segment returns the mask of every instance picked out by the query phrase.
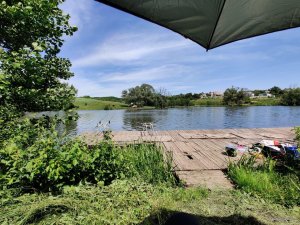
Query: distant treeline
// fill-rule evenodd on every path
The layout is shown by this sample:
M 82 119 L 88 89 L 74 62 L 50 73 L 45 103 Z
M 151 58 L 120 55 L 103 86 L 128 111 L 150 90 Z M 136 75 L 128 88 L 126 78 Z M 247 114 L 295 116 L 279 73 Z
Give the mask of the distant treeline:
M 190 93 L 174 95 L 170 95 L 165 89 L 161 89 L 157 90 L 152 86 L 148 84 L 142 84 L 142 85 L 130 88 L 122 91 L 122 98 L 112 96 L 106 97 L 98 97 L 82 96 L 85 97 L 104 101 L 119 102 L 123 102 L 132 107 L 142 107 L 147 106 L 159 108 L 163 108 L 181 106 L 191 106 L 195 105 L 208 106 L 218 106 L 227 105 L 231 106 L 240 105 L 273 105 L 296 106 L 300 106 L 300 88 L 292 88 L 282 89 L 276 86 L 273 87 L 267 90 L 255 90 L 251 91 L 247 89 L 233 87 L 226 89 L 224 93 L 217 93 L 213 92 L 207 93 L 202 92 L 200 93 Z
M 275 98 L 279 99 L 278 104 L 278 105 L 291 106 L 300 106 L 300 88 L 295 88 L 279 89 L 281 88 L 275 86 L 270 89 L 266 91 L 258 90 L 252 92 L 250 91 L 246 91 L 245 89 L 237 88 L 234 87 L 226 89 L 224 93 L 223 100 L 223 104 L 232 106 L 237 105 L 251 104 L 252 102 L 251 96 L 252 97 L 251 93 L 255 95 L 253 96 L 258 96 L 261 94 L 266 94 L 265 97 L 270 98 Z M 264 97 L 264 95 L 261 96 Z
M 162 108 L 178 106 L 191 106 L 194 104 L 191 100 L 200 98 L 200 94 L 192 94 L 192 93 L 176 95 L 169 95 L 165 89 L 155 90 L 151 85 L 147 84 L 142 84 L 142 85 L 131 88 L 127 90 L 122 91 L 122 97 L 127 104 L 131 106 L 143 107 L 144 106 L 152 106 L 158 108 Z

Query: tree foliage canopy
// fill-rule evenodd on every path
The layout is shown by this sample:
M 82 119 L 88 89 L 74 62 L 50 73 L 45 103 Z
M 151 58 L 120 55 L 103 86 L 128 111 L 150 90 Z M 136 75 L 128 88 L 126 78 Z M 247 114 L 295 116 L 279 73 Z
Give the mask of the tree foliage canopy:
M 151 85 L 147 84 L 142 84 L 142 85 L 131 88 L 127 90 L 122 91 L 122 97 L 128 105 L 129 104 L 134 104 L 140 106 L 154 106 L 155 104 L 155 99 L 156 95 L 155 90 Z
M 243 89 L 232 87 L 233 88 L 228 88 L 224 93 L 223 103 L 226 105 L 232 106 L 237 105 L 241 105 L 245 103 L 249 102 L 249 98 L 245 93 Z
M 271 94 L 277 97 L 282 96 L 284 94 L 284 90 L 283 90 L 279 87 L 277 86 L 275 86 L 269 89 L 270 93 Z
M 76 92 L 75 88 L 61 82 L 73 76 L 70 71 L 71 63 L 68 59 L 57 57 L 63 42 L 63 36 L 67 35 L 71 36 L 78 29 L 69 25 L 69 15 L 63 14 L 62 10 L 57 6 L 65 0 L 8 0 L 0 2 L 0 92 L 0 105 L 12 104 L 22 111 L 30 111 L 53 110 L 71 108 Z
M 286 89 L 283 95 L 281 100 L 283 105 L 292 106 L 300 106 L 300 88 L 289 88 L 291 89 Z
M 122 91 L 122 97 L 127 104 L 132 104 L 136 105 L 140 107 L 147 106 L 153 106 L 157 108 L 161 108 L 162 109 L 167 107 L 182 106 L 189 106 L 193 105 L 191 101 L 191 99 L 196 99 L 200 96 L 197 94 L 192 94 L 192 93 L 176 95 L 172 95 L 168 94 L 167 90 L 163 88 L 158 89 L 160 90 L 155 90 L 151 85 L 147 84 L 142 84 L 141 86 L 137 86 L 133 88 L 131 88 L 127 90 Z

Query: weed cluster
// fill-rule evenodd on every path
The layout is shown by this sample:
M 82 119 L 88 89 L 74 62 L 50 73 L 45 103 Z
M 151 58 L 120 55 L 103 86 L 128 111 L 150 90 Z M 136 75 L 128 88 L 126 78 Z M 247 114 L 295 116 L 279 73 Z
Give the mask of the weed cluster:
M 261 197 L 269 200 L 276 203 L 282 204 L 287 206 L 300 205 L 300 183 L 299 178 L 294 171 L 290 171 L 284 174 L 279 171 L 276 165 L 276 161 L 271 159 L 267 159 L 260 165 L 256 165 L 255 157 L 242 157 L 238 163 L 229 163 L 229 177 L 236 183 L 237 187 L 247 192 Z M 290 169 L 289 167 L 284 170 Z
M 33 124 L 29 121 L 19 126 L 14 135 L 1 143 L 0 154 L 0 186 L 2 190 L 13 188 L 22 192 L 48 191 L 55 192 L 60 191 L 63 186 L 68 185 L 75 185 L 81 183 L 88 183 L 109 185 L 114 180 L 134 177 L 138 177 L 147 182 L 152 183 L 167 183 L 170 185 L 175 185 L 176 181 L 173 175 L 170 157 L 164 157 L 162 150 L 159 146 L 154 145 L 142 144 L 137 146 L 131 145 L 121 147 L 114 144 L 108 139 L 94 146 L 89 146 L 79 139 L 70 138 L 61 136 L 56 132 L 55 125 L 50 125 L 42 119 L 40 122 Z

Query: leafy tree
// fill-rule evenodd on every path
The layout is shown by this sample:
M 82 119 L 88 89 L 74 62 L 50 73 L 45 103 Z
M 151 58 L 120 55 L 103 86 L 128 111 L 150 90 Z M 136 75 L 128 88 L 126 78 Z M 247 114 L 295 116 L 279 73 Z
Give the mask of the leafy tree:
M 245 93 L 243 89 L 232 87 L 233 88 L 229 88 L 224 92 L 223 103 L 226 105 L 232 106 L 237 105 L 241 105 L 245 103 L 249 102 L 249 98 Z
M 291 88 L 286 90 L 282 97 L 281 101 L 283 105 L 292 106 L 300 106 L 300 88 Z
M 155 101 L 156 95 L 155 90 L 151 85 L 147 84 L 142 84 L 141 86 L 137 86 L 133 88 L 131 88 L 127 90 L 123 90 L 122 93 L 122 97 L 128 105 L 129 104 L 134 104 L 140 106 L 153 106 L 155 105 Z
M 280 88 L 276 86 L 273 87 L 269 89 L 269 90 L 271 94 L 277 96 L 275 97 L 282 96 L 284 93 L 284 91 Z
M 61 82 L 62 80 L 66 80 L 74 75 L 70 71 L 71 64 L 68 59 L 57 57 L 63 42 L 63 36 L 67 35 L 71 36 L 78 29 L 69 25 L 69 15 L 63 14 L 62 10 L 57 6 L 65 0 L 8 0 L 0 2 L 0 104 L 14 104 L 19 111 L 32 111 L 51 110 L 66 109 L 72 107 L 72 101 L 74 100 L 76 92 L 75 88 Z
M 167 90 L 163 88 L 160 88 L 160 89 L 156 91 L 155 96 L 155 106 L 158 108 L 162 109 L 167 107 L 168 105 L 167 97 L 168 95 Z
M 253 92 L 255 96 L 260 96 L 258 95 L 262 94 L 266 92 L 263 90 L 254 90 Z

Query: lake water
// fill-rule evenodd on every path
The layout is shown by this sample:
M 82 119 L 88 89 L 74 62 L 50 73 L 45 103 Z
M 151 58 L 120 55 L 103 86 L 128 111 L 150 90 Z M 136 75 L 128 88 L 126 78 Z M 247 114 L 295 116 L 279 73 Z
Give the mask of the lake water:
M 78 121 L 72 124 L 67 128 L 74 134 L 79 134 L 88 131 L 97 131 L 96 125 L 100 121 L 105 122 L 110 121 L 110 127 L 113 131 L 128 130 L 126 131 L 137 130 L 142 130 L 141 123 L 154 123 L 154 130 L 183 130 L 206 129 L 242 128 L 259 128 L 282 127 L 287 127 L 300 126 L 300 107 L 291 107 L 273 106 L 269 107 L 261 106 L 259 107 L 201 107 L 179 108 L 174 108 L 162 110 L 142 110 L 138 111 L 118 110 L 107 111 L 99 110 L 77 111 L 80 117 Z

